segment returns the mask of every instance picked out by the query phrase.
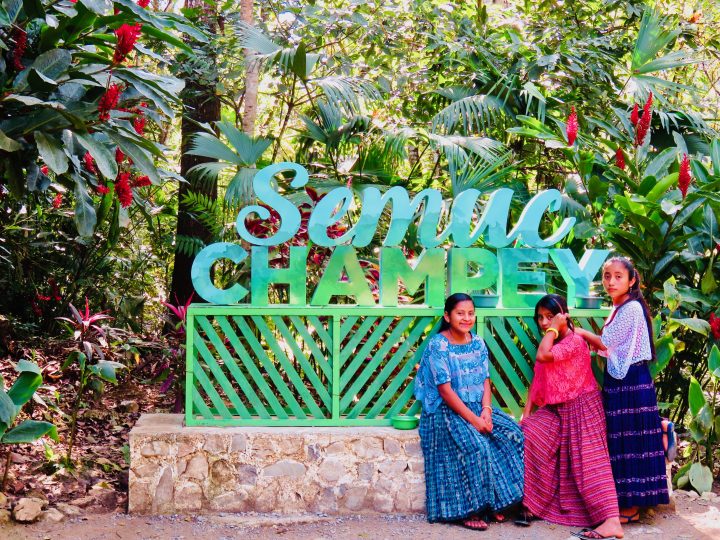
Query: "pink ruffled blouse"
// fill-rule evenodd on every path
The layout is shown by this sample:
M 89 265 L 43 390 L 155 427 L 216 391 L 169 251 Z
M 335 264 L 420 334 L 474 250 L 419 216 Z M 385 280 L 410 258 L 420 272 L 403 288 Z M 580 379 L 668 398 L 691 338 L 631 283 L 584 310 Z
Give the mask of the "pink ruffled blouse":
M 570 401 L 585 393 L 597 390 L 598 386 L 592 370 L 590 352 L 587 344 L 583 338 L 571 332 L 562 339 L 556 342 L 550 350 L 553 357 L 553 362 L 543 362 L 535 361 L 534 376 L 529 392 L 529 399 L 538 406 L 552 405 Z

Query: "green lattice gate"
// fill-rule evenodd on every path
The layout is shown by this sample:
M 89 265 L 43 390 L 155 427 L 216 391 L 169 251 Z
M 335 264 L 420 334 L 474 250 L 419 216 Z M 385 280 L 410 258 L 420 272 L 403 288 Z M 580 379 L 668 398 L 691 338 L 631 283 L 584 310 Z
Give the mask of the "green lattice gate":
M 344 306 L 309 307 L 277 306 L 270 307 L 191 305 L 187 317 L 186 425 L 268 425 L 287 426 L 354 425 L 390 425 L 390 419 L 397 414 L 414 414 L 420 409 L 413 397 L 413 378 L 428 335 L 437 328 L 442 309 L 425 307 L 367 308 Z M 511 309 L 477 309 L 477 332 L 485 338 L 492 355 L 491 376 L 495 389 L 495 402 L 519 418 L 532 374 L 532 365 L 539 335 L 533 323 L 531 310 Z M 591 328 L 590 320 L 601 325 L 606 310 L 575 310 L 573 314 L 585 328 Z

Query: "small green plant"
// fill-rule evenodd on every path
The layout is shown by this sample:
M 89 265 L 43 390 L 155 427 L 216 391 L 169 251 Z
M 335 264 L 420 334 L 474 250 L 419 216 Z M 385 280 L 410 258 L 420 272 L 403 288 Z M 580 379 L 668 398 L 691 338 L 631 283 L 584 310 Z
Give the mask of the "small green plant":
M 50 436 L 53 440 L 58 440 L 57 429 L 53 424 L 45 421 L 26 420 L 14 425 L 24 405 L 31 399 L 42 382 L 41 369 L 34 363 L 23 359 L 18 362 L 15 368 L 19 375 L 10 389 L 5 391 L 3 379 L 0 375 L 0 442 L 6 449 L 6 461 L 0 490 L 5 491 L 11 461 L 12 445 L 32 442 L 46 435 Z
M 704 389 L 696 377 L 691 377 L 689 389 L 689 407 L 692 419 L 689 425 L 689 430 L 693 443 L 691 458 L 678 472 L 675 477 L 678 488 L 684 487 L 689 483 L 700 494 L 711 491 L 713 480 L 714 453 L 720 438 L 720 402 L 719 398 L 720 382 L 720 349 L 714 344 L 708 356 L 708 375 Z
M 116 370 L 126 367 L 122 364 L 117 362 L 106 360 L 104 350 L 107 346 L 104 329 L 94 323 L 111 317 L 102 313 L 91 313 L 87 298 L 84 313 L 80 313 L 72 304 L 68 305 L 74 318 L 58 318 L 66 323 L 73 339 L 77 344 L 77 349 L 71 352 L 61 368 L 65 371 L 72 366 L 77 366 L 79 373 L 79 384 L 76 397 L 71 414 L 67 453 L 64 460 L 67 467 L 72 466 L 72 451 L 75 443 L 77 432 L 77 419 L 84 395 L 87 389 L 91 387 L 102 392 L 104 382 L 117 383 Z

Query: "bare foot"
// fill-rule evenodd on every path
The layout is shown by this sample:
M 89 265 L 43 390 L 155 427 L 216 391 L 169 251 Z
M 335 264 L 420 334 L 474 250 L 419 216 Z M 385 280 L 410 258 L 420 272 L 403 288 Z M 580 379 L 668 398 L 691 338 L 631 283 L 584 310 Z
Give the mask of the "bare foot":
M 610 518 L 603 522 L 602 524 L 595 528 L 596 532 L 603 537 L 610 537 L 623 538 L 624 534 L 620 520 L 617 516 L 613 518 Z

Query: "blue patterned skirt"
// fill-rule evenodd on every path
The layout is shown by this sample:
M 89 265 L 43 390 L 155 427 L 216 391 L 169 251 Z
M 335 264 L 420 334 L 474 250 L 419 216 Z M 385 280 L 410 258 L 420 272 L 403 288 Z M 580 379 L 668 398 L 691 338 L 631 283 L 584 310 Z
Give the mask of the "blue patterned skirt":
M 648 507 L 669 502 L 660 416 L 658 410 L 655 389 L 647 362 L 631 365 L 625 379 L 616 380 L 605 371 L 603 393 L 608 439 L 608 447 L 620 508 L 628 508 L 633 506 Z
M 517 423 L 509 416 L 497 408 L 492 411 L 493 429 L 490 434 L 482 434 L 454 412 L 443 402 L 434 414 L 421 414 L 419 431 L 425 464 L 427 518 L 429 522 L 458 520 L 487 511 L 499 511 L 522 500 L 524 473 L 523 433 Z M 483 406 L 479 402 L 466 404 L 475 414 L 480 415 Z

